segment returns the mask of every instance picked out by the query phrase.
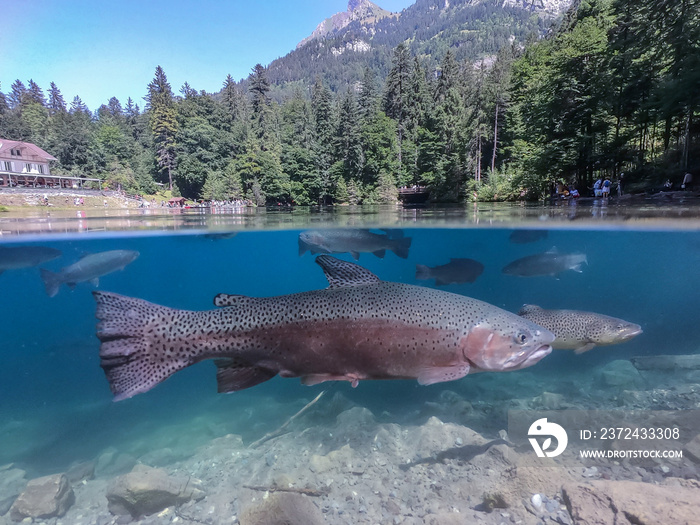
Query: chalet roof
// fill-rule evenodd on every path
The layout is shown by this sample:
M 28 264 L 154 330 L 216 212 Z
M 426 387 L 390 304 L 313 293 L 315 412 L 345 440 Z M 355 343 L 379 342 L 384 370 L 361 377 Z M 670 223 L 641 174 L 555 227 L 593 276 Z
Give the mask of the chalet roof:
M 30 153 L 29 157 L 38 157 L 43 160 L 49 161 L 57 159 L 39 147 L 33 144 L 28 142 L 8 140 L 6 139 L 0 138 L 0 157 L 10 157 L 10 150 L 18 148 L 23 149 L 27 149 Z
M 187 200 L 183 197 L 171 197 L 168 202 L 173 203 L 182 203 L 186 201 Z

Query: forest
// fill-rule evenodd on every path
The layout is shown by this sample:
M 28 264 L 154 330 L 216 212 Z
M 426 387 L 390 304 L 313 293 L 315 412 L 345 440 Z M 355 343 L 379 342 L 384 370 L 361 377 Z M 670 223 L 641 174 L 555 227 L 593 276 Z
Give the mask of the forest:
M 366 65 L 358 81 L 330 87 L 321 76 L 287 85 L 288 95 L 277 101 L 268 68 L 256 64 L 247 80 L 237 83 L 229 74 L 218 93 L 200 92 L 186 82 L 175 94 L 162 68 L 157 67 L 141 106 L 130 98 L 124 103 L 112 98 L 92 113 L 77 95 L 69 104 L 53 82 L 46 92 L 33 81 L 14 81 L 6 93 L 0 85 L 0 137 L 35 143 L 59 159 L 51 170 L 57 173 L 102 178 L 108 187 L 132 193 L 155 193 L 157 182 L 190 199 L 247 199 L 256 204 L 384 203 L 396 201 L 398 188 L 415 185 L 428 186 L 433 201 L 542 199 L 552 181 L 565 181 L 585 194 L 599 176 L 616 180 L 623 171 L 628 187 L 644 189 L 669 178 L 676 183 L 687 170 L 698 176 L 700 165 L 700 0 L 580 0 L 544 39 L 534 33 L 525 46 L 513 42 L 486 59 L 461 58 L 449 45 L 435 66 L 406 42 L 394 46 L 389 70 L 384 77 Z

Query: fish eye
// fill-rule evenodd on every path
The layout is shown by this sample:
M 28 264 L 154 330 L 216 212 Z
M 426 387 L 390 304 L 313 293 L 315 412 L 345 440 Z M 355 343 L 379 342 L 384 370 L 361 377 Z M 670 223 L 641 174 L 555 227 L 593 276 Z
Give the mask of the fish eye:
M 526 343 L 529 338 L 529 334 L 525 331 L 521 331 L 516 334 L 514 338 L 516 343 L 522 345 Z

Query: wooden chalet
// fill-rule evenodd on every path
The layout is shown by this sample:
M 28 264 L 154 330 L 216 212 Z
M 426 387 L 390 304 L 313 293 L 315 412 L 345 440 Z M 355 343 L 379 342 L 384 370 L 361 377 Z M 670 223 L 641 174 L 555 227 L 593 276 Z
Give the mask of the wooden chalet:
M 19 141 L 8 140 L 0 138 L 0 187 L 64 188 L 66 189 L 95 187 L 99 188 L 101 181 L 95 178 L 74 177 L 59 175 L 51 175 L 49 162 L 57 159 L 42 149 L 32 143 Z

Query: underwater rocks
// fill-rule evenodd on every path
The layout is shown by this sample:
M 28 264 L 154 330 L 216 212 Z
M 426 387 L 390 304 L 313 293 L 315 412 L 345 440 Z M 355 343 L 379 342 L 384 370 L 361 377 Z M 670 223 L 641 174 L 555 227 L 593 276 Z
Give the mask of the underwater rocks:
M 0 467 L 0 516 L 5 515 L 19 494 L 23 491 L 27 484 L 25 476 L 26 472 L 22 469 L 16 468 L 11 464 Z
M 17 498 L 10 509 L 10 516 L 13 521 L 21 521 L 25 518 L 32 518 L 43 519 L 63 516 L 76 499 L 65 474 L 56 474 L 35 479 L 29 481 L 25 490 Z
M 259 503 L 251 505 L 243 510 L 239 518 L 239 525 L 321 525 L 325 523 L 322 512 L 310 499 L 299 494 L 287 493 L 273 493 Z
M 638 371 L 629 360 L 616 360 L 609 363 L 600 370 L 599 377 L 602 384 L 606 387 L 616 388 L 630 390 L 637 388 L 643 385 L 643 380 Z
M 106 496 L 111 514 L 130 515 L 134 518 L 155 513 L 173 505 L 179 505 L 189 501 L 202 499 L 206 494 L 200 489 L 201 481 L 187 476 L 171 476 L 164 470 L 139 464 L 129 473 L 118 477 L 108 491 Z
M 699 482 L 695 481 L 666 480 L 675 484 L 659 485 L 629 481 L 594 481 L 584 484 L 571 483 L 562 486 L 562 495 L 575 525 L 605 525 L 613 523 L 619 525 L 675 525 L 697 523 Z

